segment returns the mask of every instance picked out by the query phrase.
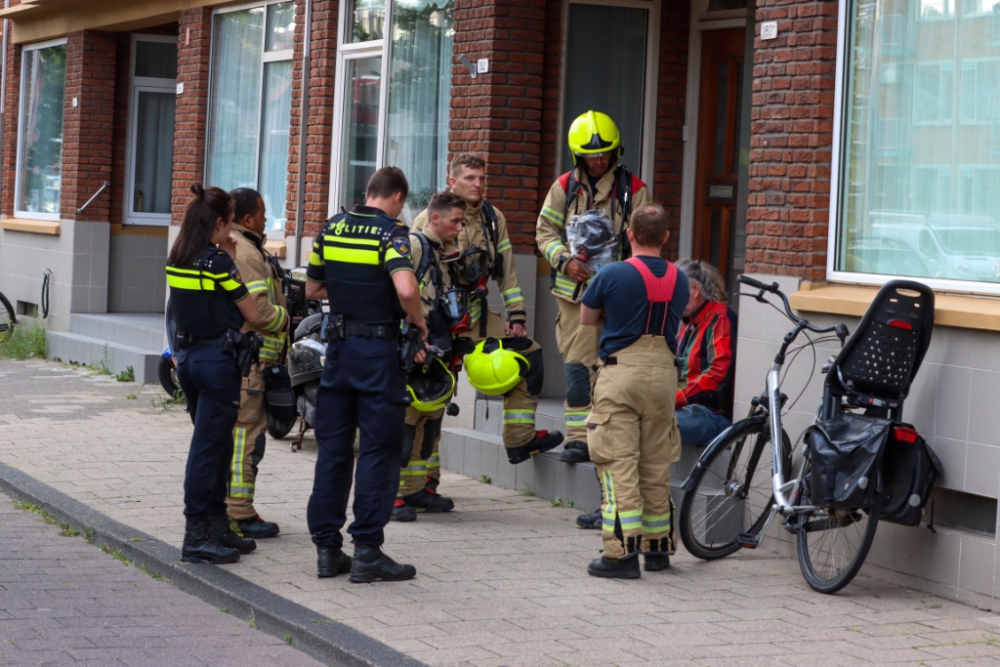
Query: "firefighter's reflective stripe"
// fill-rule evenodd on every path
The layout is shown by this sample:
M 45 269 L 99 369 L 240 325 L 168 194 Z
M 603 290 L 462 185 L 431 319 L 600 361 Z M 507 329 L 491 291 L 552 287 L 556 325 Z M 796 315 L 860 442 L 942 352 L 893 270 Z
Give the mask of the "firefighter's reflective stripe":
M 545 250 L 545 256 L 548 262 L 554 265 L 556 259 L 559 254 L 568 252 L 567 246 L 559 241 L 555 241 L 548 245 Z
M 280 306 L 275 305 L 274 307 L 276 314 L 272 321 L 268 323 L 259 325 L 260 328 L 265 331 L 274 332 L 282 331 L 285 327 L 287 323 L 287 310 Z
M 474 299 L 470 306 L 470 320 L 473 325 L 478 322 L 482 314 L 482 307 L 480 299 Z
M 504 410 L 504 424 L 535 424 L 535 412 L 521 409 L 515 410 Z
M 671 530 L 671 513 L 663 515 L 649 515 L 643 514 L 641 520 L 643 531 L 650 534 L 665 532 Z
M 577 283 L 561 273 L 557 273 L 553 290 L 556 294 L 563 295 L 572 298 L 577 288 Z
M 620 511 L 617 513 L 618 521 L 623 531 L 635 529 L 639 528 L 641 525 L 641 510 L 629 510 L 627 511 Z M 612 517 L 612 529 L 614 525 L 614 520 Z
M 246 451 L 246 429 L 237 427 L 234 431 L 234 443 L 233 456 L 231 468 L 231 482 L 229 495 L 235 497 L 252 498 L 254 494 L 254 484 L 245 482 L 243 471 L 243 463 Z
M 617 507 L 613 480 L 610 471 L 604 471 L 602 477 L 602 481 L 604 488 L 605 504 L 602 513 L 602 530 L 613 532 L 615 525 L 615 518 L 617 514 Z
M 431 455 L 427 461 L 427 469 L 429 473 L 435 470 L 440 468 L 440 459 L 439 454 L 436 452 Z
M 568 429 L 572 427 L 586 427 L 589 411 L 565 411 L 565 422 Z
M 523 296 L 520 288 L 514 288 L 502 292 L 502 295 L 505 306 L 508 307 L 513 303 L 520 300 L 523 300 Z
M 509 239 L 505 239 L 500 241 L 497 247 L 497 252 L 501 253 L 507 250 L 511 249 L 512 245 Z
M 245 283 L 247 288 L 251 294 L 264 291 L 268 291 L 268 286 L 267 281 L 263 280 L 258 280 Z
M 426 474 L 427 466 L 427 460 L 411 460 L 408 466 L 402 469 L 401 474 L 403 476 L 422 476 Z
M 565 216 L 560 212 L 546 206 L 541 210 L 541 216 L 548 220 L 558 227 L 564 227 Z
M 273 337 L 263 336 L 263 344 L 260 351 L 260 361 L 277 362 L 284 344 L 284 337 Z

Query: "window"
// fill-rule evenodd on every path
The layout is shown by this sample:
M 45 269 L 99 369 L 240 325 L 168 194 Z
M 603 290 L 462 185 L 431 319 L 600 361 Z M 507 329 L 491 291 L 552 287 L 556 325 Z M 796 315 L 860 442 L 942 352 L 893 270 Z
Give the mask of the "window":
M 283 230 L 287 219 L 286 203 L 292 82 L 292 53 L 295 23 L 294 2 L 280 2 L 232 11 L 219 11 L 214 18 L 206 171 L 206 183 L 229 190 L 243 186 L 260 191 L 265 204 L 268 230 Z
M 338 82 L 330 204 L 331 212 L 363 203 L 367 180 L 383 164 L 402 168 L 411 188 L 403 218 L 410 221 L 428 203 L 431 196 L 446 186 L 448 125 L 450 104 L 454 0 L 356 0 L 342 3 L 340 46 L 338 50 Z
M 15 210 L 17 214 L 40 219 L 58 219 L 60 212 L 62 143 L 63 137 L 63 112 L 65 100 L 66 50 L 65 41 L 23 47 L 22 58 L 15 200 Z
M 836 97 L 841 107 L 837 129 L 829 274 L 834 279 L 877 283 L 901 275 L 915 276 L 938 288 L 1000 293 L 1000 89 L 1000 45 L 992 41 L 991 24 L 994 0 L 918 0 L 916 19 L 899 39 L 899 30 L 879 24 L 890 17 L 879 12 L 876 3 L 852 0 L 843 5 L 845 29 L 841 53 L 844 74 Z M 901 45 L 886 49 L 885 39 Z
M 134 35 L 131 54 L 130 97 L 128 170 L 125 207 L 125 222 L 129 224 L 168 225 L 170 220 L 177 65 L 177 37 L 170 36 Z

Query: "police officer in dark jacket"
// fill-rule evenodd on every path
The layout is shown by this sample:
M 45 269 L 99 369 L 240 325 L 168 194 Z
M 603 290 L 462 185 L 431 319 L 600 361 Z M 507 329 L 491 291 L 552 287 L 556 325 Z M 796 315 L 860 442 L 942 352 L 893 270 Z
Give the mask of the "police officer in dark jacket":
M 256 322 L 257 312 L 232 258 L 235 254 L 234 240 L 230 236 L 233 218 L 233 202 L 229 194 L 218 188 L 195 185 L 191 188 L 195 196 L 187 205 L 180 232 L 170 252 L 166 269 L 170 300 L 174 353 L 178 363 L 178 380 L 185 395 L 194 430 L 191 440 L 184 482 L 184 513 L 187 520 L 181 560 L 187 562 L 231 563 L 255 549 L 255 541 L 242 538 L 230 530 L 225 505 L 233 445 L 232 432 L 239 410 L 241 378 L 236 359 L 243 339 L 239 332 L 245 321 Z
M 313 490 L 308 505 L 307 522 L 318 551 L 318 577 L 331 577 L 349 570 L 351 582 L 398 581 L 412 578 L 417 572 L 412 566 L 399 564 L 380 551 L 398 486 L 401 445 L 405 436 L 406 380 L 397 352 L 401 319 L 418 327 L 422 339 L 428 336 L 410 256 L 408 228 L 396 219 L 404 207 L 409 185 L 400 169 L 388 166 L 375 172 L 367 185 L 366 206 L 356 206 L 351 212 L 335 216 L 315 240 L 309 262 L 306 298 L 330 300 L 326 362 L 317 399 L 316 432 L 318 451 Z M 353 446 L 356 430 L 360 429 L 353 522 L 348 529 L 355 545 L 353 559 L 342 552 L 346 509 L 355 467 Z

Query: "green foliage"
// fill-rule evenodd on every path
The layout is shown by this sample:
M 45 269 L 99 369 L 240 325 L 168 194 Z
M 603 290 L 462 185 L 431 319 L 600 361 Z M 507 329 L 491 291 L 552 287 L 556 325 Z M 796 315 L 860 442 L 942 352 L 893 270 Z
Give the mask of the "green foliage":
M 530 497 L 534 497 L 536 495 L 534 490 L 532 489 L 526 489 L 526 490 L 522 492 L 522 495 Z
M 133 366 L 128 366 L 126 369 L 116 375 L 115 377 L 118 382 L 135 382 L 135 375 Z
M 485 484 L 491 484 L 492 480 L 490 476 L 483 474 L 481 474 L 480 479 L 481 482 Z
M 258 625 L 255 618 L 255 614 L 252 609 L 249 619 L 247 621 L 247 625 L 252 629 L 259 629 Z
M 165 398 L 155 398 L 151 400 L 151 404 L 154 409 L 163 412 L 167 412 L 171 410 L 176 406 L 181 405 L 185 405 L 186 399 L 182 390 L 178 389 L 174 394 L 173 397 Z
M 574 507 L 574 501 L 565 502 L 559 497 L 557 497 L 550 502 L 552 507 L 566 507 L 570 508 Z
M 291 645 L 293 636 L 291 632 L 289 632 L 284 636 L 284 640 L 286 644 Z
M 22 320 L 13 328 L 11 335 L 0 343 L 0 359 L 13 359 L 17 360 L 38 359 L 44 359 L 47 355 L 47 340 L 45 334 L 45 329 L 40 320 L 36 319 Z
M 133 392 L 133 393 L 126 394 L 126 399 L 129 400 L 136 400 L 138 397 L 138 393 Z

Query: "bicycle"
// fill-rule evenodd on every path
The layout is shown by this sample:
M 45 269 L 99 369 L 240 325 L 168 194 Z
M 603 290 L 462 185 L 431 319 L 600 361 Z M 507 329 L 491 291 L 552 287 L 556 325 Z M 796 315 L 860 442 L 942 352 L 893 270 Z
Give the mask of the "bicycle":
M 892 281 L 883 287 L 849 342 L 846 324 L 818 327 L 797 316 L 776 283 L 768 285 L 741 274 L 738 281 L 759 290 L 757 294 L 744 294 L 778 309 L 763 296 L 768 292 L 782 299 L 785 316 L 796 325 L 784 338 L 766 378 L 766 393 L 752 399 L 748 417 L 732 425 L 709 444 L 682 487 L 685 492 L 679 515 L 679 533 L 688 552 L 703 560 L 723 558 L 743 548 L 756 548 L 776 516 L 781 515 L 784 528 L 796 536 L 798 564 L 809 586 L 820 593 L 834 593 L 848 584 L 861 568 L 876 534 L 882 495 L 876 492 L 871 506 L 864 508 L 825 507 L 810 504 L 811 463 L 807 444 L 802 445 L 802 460 L 797 476 L 791 479 L 793 447 L 780 419 L 788 397 L 781 392 L 781 373 L 788 356 L 821 342 L 840 340 L 841 351 L 822 368 L 827 375 L 822 403 L 817 411 L 816 422 L 830 419 L 840 413 L 864 407 L 867 415 L 901 420 L 903 401 L 929 343 L 933 309 L 933 293 L 926 286 L 910 281 Z M 890 301 L 899 312 L 914 291 L 922 302 L 912 309 L 918 326 L 896 320 L 882 321 Z M 796 347 L 791 347 L 800 334 L 808 331 L 822 336 Z M 880 377 L 852 379 L 858 372 L 858 358 L 868 374 Z M 890 328 L 908 326 L 910 331 L 901 335 Z M 888 368 L 874 369 L 885 356 Z M 863 393 L 860 387 L 885 391 Z M 879 352 L 879 345 L 893 348 Z
M 12 336 L 17 321 L 14 309 L 11 304 L 4 295 L 0 292 L 0 343 L 2 343 Z

